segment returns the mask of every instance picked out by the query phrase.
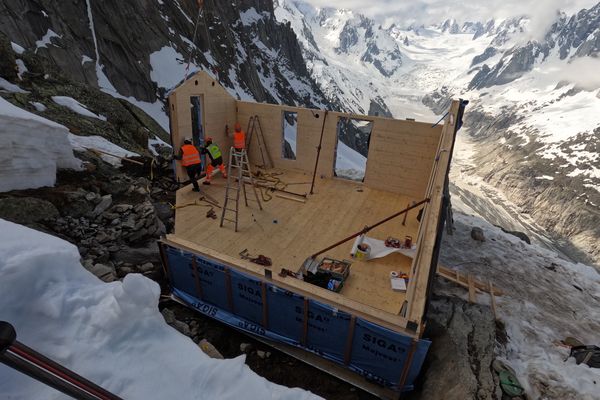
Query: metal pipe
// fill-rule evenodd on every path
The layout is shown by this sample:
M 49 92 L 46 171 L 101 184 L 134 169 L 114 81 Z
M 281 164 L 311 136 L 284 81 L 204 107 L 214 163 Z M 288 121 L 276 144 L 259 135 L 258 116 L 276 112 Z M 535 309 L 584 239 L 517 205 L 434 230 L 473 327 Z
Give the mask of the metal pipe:
M 323 137 L 326 120 L 328 114 L 328 110 L 325 110 L 320 138 L 319 144 L 317 148 L 317 156 L 316 158 L 314 171 L 311 185 L 310 194 L 313 194 L 313 191 L 317 172 L 318 164 L 320 156 L 320 152 L 321 150 Z
M 98 397 L 93 396 L 86 392 L 61 379 L 54 375 L 42 369 L 14 354 L 10 351 L 6 351 L 4 354 L 0 355 L 0 362 L 30 377 L 43 383 L 48 386 L 53 388 L 58 391 L 75 399 L 90 400 L 98 400 Z
M 117 396 L 39 353 L 16 340 L 16 333 L 13 326 L 7 322 L 0 321 L 0 362 L 5 364 L 55 389 L 76 399 L 93 400 L 123 400 Z

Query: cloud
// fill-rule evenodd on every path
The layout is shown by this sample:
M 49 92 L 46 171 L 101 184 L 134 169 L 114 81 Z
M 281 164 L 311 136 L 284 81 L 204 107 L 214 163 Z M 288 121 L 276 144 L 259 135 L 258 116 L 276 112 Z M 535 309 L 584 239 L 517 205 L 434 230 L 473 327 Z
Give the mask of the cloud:
M 596 72 L 600 70 L 600 59 L 589 57 L 580 57 L 562 66 L 556 74 L 556 78 L 559 80 L 566 81 L 573 83 L 585 90 L 594 90 L 600 87 L 600 75 Z
M 440 23 L 452 17 L 460 22 L 471 21 L 479 21 L 484 22 L 490 19 L 498 19 L 519 16 L 529 17 L 532 38 L 541 38 L 554 21 L 558 10 L 564 11 L 568 14 L 574 13 L 583 8 L 590 8 L 596 4 L 599 0 L 471 0 L 459 1 L 437 0 L 416 0 L 410 1 L 388 0 L 338 0 L 334 1 L 320 0 L 303 0 L 315 6 L 322 8 L 329 7 L 350 9 L 389 24 L 393 22 L 401 26 L 408 26 L 413 23 L 426 25 Z

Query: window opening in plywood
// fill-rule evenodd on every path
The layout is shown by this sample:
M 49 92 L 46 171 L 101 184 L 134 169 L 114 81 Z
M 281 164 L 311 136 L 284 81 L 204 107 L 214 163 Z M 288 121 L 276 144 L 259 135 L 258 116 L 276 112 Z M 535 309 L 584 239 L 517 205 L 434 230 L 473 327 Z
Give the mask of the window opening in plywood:
M 338 177 L 352 180 L 362 182 L 365 176 L 370 137 L 372 131 L 373 125 L 372 121 L 346 117 L 340 117 L 338 121 L 337 130 L 337 135 L 336 154 L 334 168 L 334 175 Z
M 282 159 L 296 160 L 297 148 L 297 139 L 298 117 L 298 113 L 290 111 L 283 111 L 282 134 Z

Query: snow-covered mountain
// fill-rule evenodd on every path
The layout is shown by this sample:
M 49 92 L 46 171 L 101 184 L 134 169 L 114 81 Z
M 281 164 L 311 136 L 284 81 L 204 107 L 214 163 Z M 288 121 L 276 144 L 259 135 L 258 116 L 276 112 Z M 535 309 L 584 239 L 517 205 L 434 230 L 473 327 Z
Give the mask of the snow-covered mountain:
M 484 177 L 486 181 L 503 190 L 516 207 L 556 237 L 565 253 L 579 260 L 600 262 L 600 118 L 600 80 L 594 71 L 600 70 L 600 63 L 596 57 L 600 47 L 600 4 L 572 15 L 558 14 L 545 35 L 534 35 L 530 28 L 531 18 L 519 15 L 501 20 L 459 22 L 451 18 L 432 26 L 415 25 L 403 26 L 401 21 L 388 27 L 384 27 L 354 11 L 316 8 L 299 0 L 278 0 L 274 13 L 281 22 L 289 22 L 299 39 L 309 72 L 328 98 L 358 112 L 366 112 L 373 101 L 380 98 L 395 117 L 434 121 L 447 107 L 450 97 L 460 97 L 470 100 L 465 122 L 479 149 L 478 166 L 472 172 Z
M 389 33 L 373 20 L 350 10 L 327 8 L 319 9 L 308 4 L 287 0 L 277 0 L 275 14 L 277 19 L 282 22 L 289 23 L 298 37 L 308 70 L 332 102 L 342 104 L 347 110 L 363 114 L 391 115 L 386 99 L 392 98 L 391 92 L 375 82 L 380 79 L 393 79 L 398 76 L 399 71 L 403 64 L 403 55 L 397 42 Z

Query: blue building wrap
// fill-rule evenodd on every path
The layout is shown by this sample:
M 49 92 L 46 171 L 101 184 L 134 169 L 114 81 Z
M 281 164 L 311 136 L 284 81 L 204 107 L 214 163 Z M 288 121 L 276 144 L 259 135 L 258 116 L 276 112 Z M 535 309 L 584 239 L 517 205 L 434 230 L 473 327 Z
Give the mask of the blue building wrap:
M 173 294 L 201 313 L 241 330 L 271 340 L 298 347 L 340 364 L 372 381 L 394 390 L 411 390 L 424 361 L 430 342 L 424 339 L 414 342 L 412 338 L 341 311 L 330 306 L 294 293 L 240 272 L 210 258 L 193 254 L 165 244 L 164 248 Z M 409 370 L 406 374 L 404 385 L 400 388 L 401 376 L 413 347 Z

